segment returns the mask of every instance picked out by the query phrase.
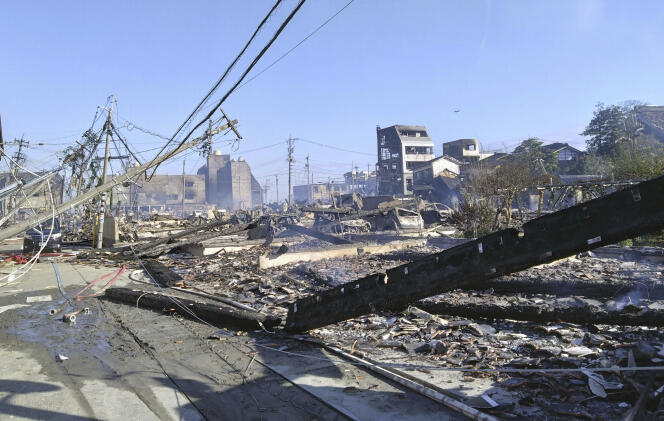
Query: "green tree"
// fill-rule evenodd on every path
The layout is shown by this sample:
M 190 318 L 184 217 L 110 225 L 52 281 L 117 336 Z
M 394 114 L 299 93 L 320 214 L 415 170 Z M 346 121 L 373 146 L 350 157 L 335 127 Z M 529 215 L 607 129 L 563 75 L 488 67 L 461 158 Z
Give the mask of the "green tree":
M 517 163 L 526 167 L 529 171 L 531 176 L 537 176 L 545 174 L 550 174 L 555 172 L 557 168 L 557 161 L 553 151 L 543 148 L 543 142 L 536 137 L 532 137 L 522 141 L 520 145 L 515 148 L 513 152 L 513 160 Z
M 639 137 L 633 142 L 620 143 L 613 152 L 613 174 L 615 178 L 620 180 L 633 179 L 646 179 L 658 176 L 664 174 L 664 146 L 656 140 L 643 137 Z
M 619 144 L 626 142 L 632 142 L 637 139 L 641 130 L 641 126 L 635 115 L 634 108 L 642 103 L 638 101 L 627 101 L 620 105 L 612 105 L 606 106 L 601 102 L 597 104 L 592 118 L 586 129 L 580 134 L 589 137 L 586 141 L 587 147 L 589 152 L 604 156 L 609 156 L 613 154 Z

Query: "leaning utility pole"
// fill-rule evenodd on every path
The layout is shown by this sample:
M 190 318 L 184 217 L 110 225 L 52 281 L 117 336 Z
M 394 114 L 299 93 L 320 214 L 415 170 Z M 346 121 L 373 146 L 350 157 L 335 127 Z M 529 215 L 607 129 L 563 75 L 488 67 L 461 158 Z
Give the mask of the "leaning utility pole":
M 288 159 L 287 157 L 288 165 L 288 205 L 290 206 L 292 203 L 292 165 L 295 161 L 293 156 L 294 148 L 294 141 L 297 140 L 289 136 L 288 141 Z
M 170 151 L 156 157 L 152 160 L 142 165 L 130 169 L 124 174 L 117 177 L 113 177 L 105 184 L 92 188 L 88 191 L 58 206 L 53 210 L 47 210 L 23 221 L 0 231 L 0 241 L 11 237 L 21 233 L 26 230 L 52 218 L 53 214 L 59 215 L 83 203 L 84 203 L 122 183 L 127 182 L 131 182 L 132 178 L 142 174 L 149 169 L 169 159 L 190 148 L 198 145 L 202 142 L 207 139 L 207 133 L 202 136 L 189 141 Z M 237 120 L 234 120 L 212 130 L 211 135 L 217 134 L 237 124 Z
M 18 144 L 18 149 L 14 156 L 10 166 L 5 185 L 9 185 L 10 178 L 12 175 L 17 183 L 21 183 L 20 178 L 20 164 L 25 161 L 25 154 L 21 151 L 23 151 L 23 147 L 28 145 L 29 141 L 24 140 L 23 136 L 17 140 Z M 4 205 L 5 211 L 5 215 L 9 215 L 10 211 L 16 208 L 16 197 L 17 193 L 12 193 L 8 198 Z
M 185 206 L 186 186 L 185 163 L 187 161 L 183 160 L 182 181 L 182 190 L 183 188 L 182 195 L 182 217 L 184 220 L 185 216 Z
M 264 195 L 264 200 L 263 204 L 265 204 L 269 203 L 268 200 L 268 192 L 270 187 L 268 183 L 269 181 L 268 177 L 266 177 L 263 189 Z
M 112 133 L 112 100 L 110 107 L 109 105 L 106 126 L 106 132 L 105 151 L 103 168 L 102 172 L 101 185 L 105 184 L 107 180 L 107 175 L 109 159 L 110 144 Z M 102 192 L 101 197 L 100 205 L 98 213 L 97 233 L 96 240 L 96 248 L 101 249 L 103 245 L 103 236 L 106 205 L 106 192 Z
M 311 185 L 309 182 L 310 169 L 309 158 L 309 154 L 307 154 L 306 157 L 305 170 L 306 168 L 307 179 L 308 189 L 307 187 L 308 193 L 308 198 L 307 202 L 312 202 L 312 194 Z

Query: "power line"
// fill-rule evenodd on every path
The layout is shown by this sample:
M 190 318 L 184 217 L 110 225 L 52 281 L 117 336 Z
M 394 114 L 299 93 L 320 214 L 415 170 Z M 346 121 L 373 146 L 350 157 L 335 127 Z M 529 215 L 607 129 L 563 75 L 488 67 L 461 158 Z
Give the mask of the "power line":
M 193 127 L 183 139 L 182 139 L 177 147 L 182 146 L 193 133 L 197 129 L 205 122 L 210 119 L 212 115 L 235 90 L 266 52 L 276 40 L 295 15 L 300 9 L 306 0 L 300 0 L 296 7 L 291 12 L 280 26 L 272 37 L 260 52 L 249 65 L 236 82 L 216 104 L 200 122 Z M 156 172 L 158 165 L 153 169 L 152 176 Z M 164 150 L 168 144 L 164 146 Z
M 236 64 L 268 20 L 273 13 L 283 0 L 277 0 L 266 16 L 262 20 L 242 49 L 217 81 L 206 95 L 178 128 L 169 140 L 169 142 L 176 137 L 186 124 L 191 121 L 213 94 Z
M 345 152 L 358 154 L 368 156 L 376 157 L 376 155 L 372 153 L 356 151 L 348 149 L 341 148 L 325 144 L 309 140 L 300 138 L 299 140 L 302 141 L 319 146 L 327 148 Z
M 239 151 L 231 151 L 235 154 L 245 154 L 268 149 L 274 147 L 279 146 L 284 144 L 284 141 L 279 141 L 279 142 L 268 145 L 247 150 Z
M 294 46 L 279 57 L 265 68 L 238 87 L 241 88 L 258 77 L 276 64 L 305 42 L 337 16 L 344 10 L 356 0 L 351 0 L 334 14 L 320 25 Z

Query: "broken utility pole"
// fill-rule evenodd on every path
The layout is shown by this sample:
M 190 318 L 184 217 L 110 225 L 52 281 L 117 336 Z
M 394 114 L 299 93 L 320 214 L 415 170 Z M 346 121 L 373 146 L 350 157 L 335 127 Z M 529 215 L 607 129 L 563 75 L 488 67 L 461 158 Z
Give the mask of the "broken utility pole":
M 300 299 L 290 304 L 285 328 L 290 331 L 305 331 L 387 308 L 402 308 L 415 301 L 455 289 L 477 284 L 485 280 L 522 270 L 538 264 L 554 261 L 581 252 L 664 228 L 664 175 L 620 191 L 524 223 L 522 233 L 512 228 L 499 231 L 460 245 L 390 269 L 384 273 L 374 274 L 315 295 Z

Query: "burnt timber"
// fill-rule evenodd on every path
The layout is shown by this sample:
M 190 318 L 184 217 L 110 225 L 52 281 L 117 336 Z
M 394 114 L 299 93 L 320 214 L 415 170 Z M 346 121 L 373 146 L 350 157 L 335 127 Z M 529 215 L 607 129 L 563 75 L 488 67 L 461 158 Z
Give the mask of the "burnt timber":
M 126 288 L 117 288 L 109 288 L 105 293 L 104 298 L 158 311 L 166 310 L 179 312 L 181 316 L 199 318 L 220 326 L 232 326 L 245 329 L 258 329 L 262 327 L 272 328 L 280 324 L 281 319 L 275 316 L 258 312 L 241 309 L 220 303 L 213 304 L 169 295 L 163 293 Z M 187 309 L 181 312 L 178 304 Z
M 292 331 L 304 331 L 385 309 L 402 308 L 415 301 L 454 289 L 467 287 L 489 279 L 518 271 L 657 230 L 664 227 L 664 175 L 620 191 L 526 222 L 521 232 L 512 228 L 499 231 L 469 242 L 388 270 L 384 273 L 374 274 L 311 296 L 300 299 L 290 304 L 285 329 Z

